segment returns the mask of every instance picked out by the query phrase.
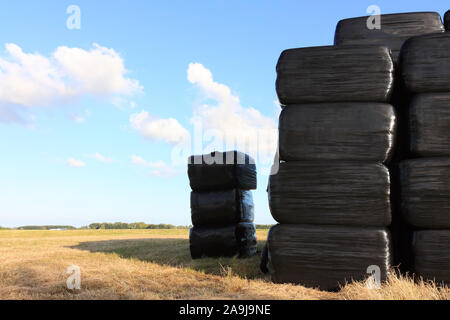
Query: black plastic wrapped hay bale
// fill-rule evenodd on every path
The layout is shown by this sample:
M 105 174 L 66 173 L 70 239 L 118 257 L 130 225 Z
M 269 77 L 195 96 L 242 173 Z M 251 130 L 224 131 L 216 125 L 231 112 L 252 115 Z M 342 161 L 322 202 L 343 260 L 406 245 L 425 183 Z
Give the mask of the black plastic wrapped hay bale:
M 409 113 L 410 131 L 410 150 L 414 155 L 423 157 L 434 156 L 450 156 L 450 93 L 433 93 L 429 94 L 417 94 L 412 101 Z
M 193 227 L 190 231 L 190 250 L 192 259 L 197 259 L 203 257 L 221 257 L 219 256 L 231 257 L 237 255 L 241 258 L 249 257 L 255 254 L 257 249 L 256 232 L 255 225 L 252 223 L 241 223 L 223 227 Z
M 450 158 L 424 158 L 403 161 L 400 166 L 401 182 L 402 213 L 409 224 L 415 227 L 435 229 L 450 229 Z
M 254 206 L 252 192 L 248 191 L 232 189 L 227 191 L 220 191 L 204 193 L 196 192 L 191 192 L 191 215 L 193 226 L 220 226 L 229 225 L 240 222 L 253 222 L 254 218 Z
M 450 10 L 446 12 L 444 18 L 444 22 L 446 31 L 450 31 Z
M 450 32 L 438 33 L 414 37 L 407 40 L 401 50 L 402 60 L 402 76 L 407 89 L 415 93 L 444 92 L 450 92 Z
M 392 51 L 394 61 L 398 60 L 400 50 L 404 42 L 410 37 L 424 34 L 444 31 L 444 27 L 442 24 L 441 16 L 436 12 L 413 12 L 411 13 L 387 14 L 380 15 L 380 29 L 369 29 L 367 26 L 368 16 L 363 17 L 351 18 L 342 20 L 337 24 L 335 36 L 335 45 L 381 45 L 389 47 Z
M 320 103 L 318 104 L 303 104 L 286 106 L 281 112 L 279 124 L 279 147 L 280 159 L 286 161 L 309 160 L 354 160 L 379 162 L 383 163 L 390 159 L 392 152 L 396 129 L 396 116 L 393 108 L 390 104 L 376 103 Z
M 422 277 L 426 280 L 433 280 L 439 284 L 442 283 L 449 285 L 450 283 L 450 230 L 423 230 L 414 232 L 413 243 L 414 269 L 416 276 Z
M 280 103 L 284 105 L 303 103 L 352 101 L 385 102 L 389 100 L 393 86 L 393 75 L 394 67 L 389 48 L 370 46 L 366 47 L 360 46 L 325 46 L 318 47 L 291 49 L 282 52 L 277 65 L 277 78 L 276 87 Z
M 391 254 L 390 233 L 385 229 L 346 227 L 299 225 L 277 225 L 270 230 L 268 237 L 268 268 L 274 282 L 279 283 L 294 283 L 309 287 L 315 287 L 324 290 L 334 290 L 340 285 L 344 285 L 346 281 L 362 280 L 368 277 L 368 268 L 372 266 L 378 266 L 380 270 L 380 280 L 385 282 L 391 265 Z
M 272 215 L 277 222 L 289 224 L 339 225 L 380 227 L 389 226 L 391 222 L 390 191 L 390 179 L 388 170 L 384 165 L 373 163 L 311 161 L 311 162 L 281 162 L 277 174 L 270 176 L 269 181 L 269 204 Z
M 233 189 L 250 190 L 256 189 L 257 185 L 256 166 L 253 158 L 243 153 L 235 151 L 225 152 L 215 152 L 206 155 L 192 156 L 188 159 L 188 175 L 190 180 L 190 184 L 193 191 L 203 192 L 207 192 Z

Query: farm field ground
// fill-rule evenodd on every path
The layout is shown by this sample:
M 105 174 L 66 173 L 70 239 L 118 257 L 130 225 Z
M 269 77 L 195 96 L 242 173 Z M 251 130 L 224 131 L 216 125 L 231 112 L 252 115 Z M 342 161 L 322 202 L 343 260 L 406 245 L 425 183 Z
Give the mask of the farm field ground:
M 415 281 L 409 278 L 394 275 L 379 289 L 368 289 L 364 282 L 347 284 L 338 292 L 326 292 L 294 285 L 270 283 L 270 278 L 259 272 L 259 255 L 248 259 L 227 258 L 191 260 L 189 253 L 189 232 L 186 228 L 172 230 L 86 230 L 64 231 L 24 231 L 8 230 L 0 231 L 0 299 L 450 299 L 450 291 L 449 287 L 440 287 L 431 282 Z M 81 290 L 74 292 L 66 288 L 67 268 L 73 265 L 80 267 L 81 273 Z M 257 230 L 259 252 L 267 236 L 267 230 Z

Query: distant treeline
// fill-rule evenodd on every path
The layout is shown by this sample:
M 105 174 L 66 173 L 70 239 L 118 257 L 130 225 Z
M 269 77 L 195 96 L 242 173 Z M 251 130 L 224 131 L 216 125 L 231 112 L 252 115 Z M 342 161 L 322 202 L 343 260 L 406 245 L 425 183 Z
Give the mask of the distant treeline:
M 16 228 L 19 230 L 48 230 L 61 229 L 72 230 L 76 229 L 75 227 L 71 226 L 50 225 L 49 225 L 45 226 L 23 226 Z
M 147 224 L 143 222 L 129 223 L 115 222 L 117 223 L 93 223 L 86 227 L 82 227 L 82 229 L 182 229 L 189 228 L 189 226 L 176 226 L 169 224 Z
M 42 226 L 22 226 L 15 229 L 22 230 L 66 230 L 87 229 L 98 230 L 102 229 L 106 230 L 129 229 L 187 229 L 192 227 L 190 226 L 177 226 L 169 224 L 148 224 L 143 222 L 127 223 L 119 222 L 114 223 L 93 223 L 88 226 L 84 226 L 79 228 L 76 228 L 72 226 L 52 225 Z M 270 229 L 273 225 L 266 225 L 256 224 L 256 229 Z M 5 229 L 10 229 L 0 227 L 0 230 Z

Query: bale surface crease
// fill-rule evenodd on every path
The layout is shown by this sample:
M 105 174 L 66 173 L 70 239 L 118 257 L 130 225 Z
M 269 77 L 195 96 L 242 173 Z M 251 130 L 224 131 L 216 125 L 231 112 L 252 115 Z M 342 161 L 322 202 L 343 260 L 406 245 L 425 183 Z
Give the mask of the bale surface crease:
M 389 160 L 392 154 L 396 128 L 396 117 L 392 105 L 381 103 L 365 103 L 355 102 L 353 103 L 324 103 L 291 105 L 283 108 L 280 116 L 279 127 L 279 145 L 280 159 L 285 161 L 308 160 L 355 160 L 379 162 L 383 163 Z
M 277 78 L 276 87 L 280 103 L 284 105 L 313 102 L 345 102 L 356 101 L 385 102 L 389 100 L 393 86 L 393 75 L 394 67 L 389 48 L 384 47 L 340 46 L 342 47 L 327 46 L 306 48 L 289 49 L 282 52 L 277 65 Z
M 397 61 L 401 47 L 406 40 L 411 37 L 423 34 L 438 32 L 443 32 L 444 29 L 440 15 L 436 12 L 414 12 L 410 13 L 388 14 L 380 14 L 380 29 L 370 29 L 367 27 L 369 16 L 352 18 L 342 20 L 337 24 L 335 36 L 335 45 L 381 45 L 389 47 L 392 51 L 393 59 Z M 375 21 L 373 19 L 369 22 Z
M 403 161 L 400 165 L 401 187 L 401 198 L 402 212 L 408 223 L 415 227 L 435 229 L 450 229 L 450 158 L 421 158 Z
M 414 155 L 423 157 L 434 156 L 450 156 L 450 93 L 432 93 L 430 94 L 418 94 L 413 98 L 409 112 L 410 132 L 410 150 Z
M 374 163 L 319 161 L 309 162 L 284 162 L 280 163 L 278 174 L 269 177 L 269 204 L 272 215 L 276 221 L 282 224 L 306 224 L 367 226 L 380 227 L 389 226 L 391 222 L 390 189 L 390 178 L 388 169 L 383 165 Z
M 279 283 L 291 282 L 309 287 L 317 287 L 324 290 L 332 290 L 353 280 L 362 280 L 369 277 L 368 270 L 369 266 L 378 266 L 380 270 L 380 281 L 386 280 L 391 264 L 390 232 L 385 229 L 302 225 L 278 225 L 272 228 L 268 236 L 268 255 L 269 259 L 268 268 L 274 282 Z
M 422 277 L 426 280 L 435 280 L 439 284 L 443 282 L 448 285 L 450 282 L 450 230 L 422 230 L 414 233 L 413 242 L 414 268 L 416 276 Z
M 414 37 L 406 41 L 401 51 L 402 61 L 401 69 L 403 80 L 407 89 L 414 93 L 446 92 L 450 92 L 450 32 L 438 33 Z

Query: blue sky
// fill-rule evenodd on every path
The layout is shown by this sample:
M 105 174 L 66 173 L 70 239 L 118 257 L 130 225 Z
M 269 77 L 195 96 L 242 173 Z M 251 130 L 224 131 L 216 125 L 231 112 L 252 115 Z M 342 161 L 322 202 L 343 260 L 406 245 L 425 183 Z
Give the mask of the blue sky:
M 377 4 L 383 13 L 415 11 L 436 11 L 442 14 L 449 8 L 446 1 L 261 1 L 44 1 L 26 1 L 3 2 L 0 6 L 0 203 L 0 225 L 11 227 L 28 224 L 68 224 L 79 226 L 94 222 L 137 221 L 190 225 L 190 190 L 185 166 L 174 160 L 173 151 L 176 146 L 185 152 L 193 151 L 194 119 L 208 130 L 219 129 L 236 139 L 246 132 L 268 132 L 270 142 L 263 142 L 256 150 L 261 157 L 258 190 L 254 192 L 257 223 L 274 223 L 269 211 L 266 190 L 268 176 L 263 173 L 271 154 L 271 130 L 276 128 L 278 110 L 275 88 L 275 66 L 281 51 L 287 48 L 333 44 L 335 25 L 340 19 L 365 15 L 368 5 Z M 66 25 L 68 6 L 73 4 L 81 8 L 81 30 L 69 30 Z

